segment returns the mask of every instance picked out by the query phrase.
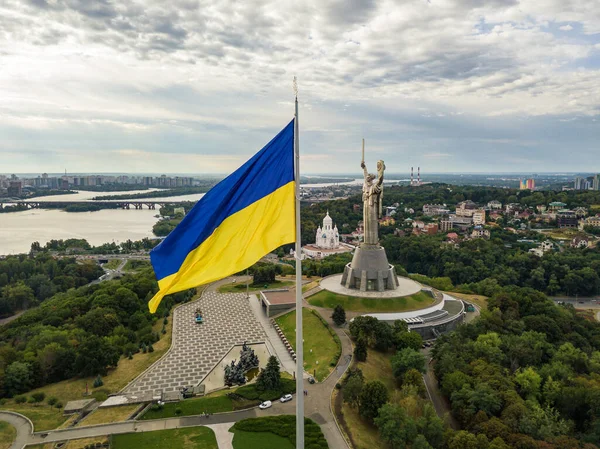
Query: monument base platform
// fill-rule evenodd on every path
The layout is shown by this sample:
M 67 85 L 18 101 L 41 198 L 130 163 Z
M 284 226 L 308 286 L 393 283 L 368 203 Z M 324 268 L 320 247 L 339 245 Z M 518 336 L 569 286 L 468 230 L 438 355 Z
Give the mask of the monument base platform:
M 376 291 L 381 292 L 387 290 L 396 290 L 399 284 L 394 266 L 388 263 L 387 257 L 384 248 L 378 245 L 367 245 L 363 244 L 356 249 L 351 263 L 347 264 L 342 275 L 341 285 L 349 289 L 355 289 L 362 292 L 371 291 Z

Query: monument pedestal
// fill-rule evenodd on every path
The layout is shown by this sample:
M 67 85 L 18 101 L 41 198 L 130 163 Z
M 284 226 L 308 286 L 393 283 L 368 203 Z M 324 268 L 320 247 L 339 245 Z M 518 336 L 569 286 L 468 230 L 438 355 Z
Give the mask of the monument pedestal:
M 347 288 L 363 291 L 373 291 L 396 290 L 399 284 L 394 266 L 388 263 L 387 257 L 384 248 L 378 245 L 366 244 L 361 244 L 355 251 L 352 262 L 346 265 L 342 278 L 341 284 Z

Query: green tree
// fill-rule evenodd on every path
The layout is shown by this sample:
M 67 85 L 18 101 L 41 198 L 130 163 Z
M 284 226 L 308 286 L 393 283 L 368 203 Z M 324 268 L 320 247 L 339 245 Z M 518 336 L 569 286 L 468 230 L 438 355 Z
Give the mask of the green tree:
M 267 365 L 264 369 L 261 370 L 257 378 L 257 388 L 261 390 L 276 390 L 280 388 L 281 384 L 280 366 L 278 361 L 275 356 L 270 356 L 268 360 Z
M 367 357 L 367 345 L 366 338 L 362 335 L 356 340 L 356 344 L 354 350 L 354 356 L 357 361 L 361 361 L 362 362 L 366 361 Z
M 395 335 L 395 345 L 397 350 L 408 348 L 416 350 L 420 350 L 423 344 L 423 340 L 420 334 L 416 332 L 404 332 Z
M 519 387 L 519 390 L 522 396 L 525 398 L 537 399 L 539 397 L 542 380 L 541 376 L 537 373 L 535 369 L 531 367 L 527 367 L 526 369 L 522 369 L 518 370 L 515 374 L 515 381 Z
M 359 399 L 364 385 L 364 381 L 362 376 L 353 375 L 345 383 L 342 390 L 344 402 L 349 403 L 351 407 L 356 407 L 359 403 Z
M 383 441 L 388 442 L 393 449 L 405 449 L 408 445 L 414 441 L 417 436 L 417 427 L 414 421 L 400 405 L 395 405 L 387 403 L 382 406 L 378 412 L 378 416 L 373 420 L 379 431 L 379 433 Z
M 21 362 L 14 362 L 8 365 L 4 374 L 4 387 L 7 394 L 10 397 L 16 394 L 24 392 L 29 390 L 33 384 L 32 370 L 30 364 Z
M 397 352 L 391 359 L 392 370 L 396 379 L 400 382 L 407 371 L 411 369 L 414 369 L 422 373 L 425 373 L 425 357 L 419 352 L 411 348 L 406 348 Z
M 332 319 L 336 325 L 340 326 L 344 324 L 346 321 L 346 314 L 344 308 L 340 305 L 338 303 L 334 309 L 332 316 Z
M 435 449 L 428 442 L 426 438 L 422 435 L 418 435 L 415 439 L 411 447 L 413 449 Z
M 45 397 L 45 393 L 41 392 L 36 392 L 31 395 L 31 399 L 32 398 L 34 403 L 39 403 L 44 401 Z
M 370 421 L 372 421 L 378 416 L 379 410 L 388 400 L 388 391 L 384 384 L 380 381 L 373 381 L 365 384 L 361 392 L 359 402 L 359 412 L 362 417 Z
M 449 449 L 486 449 L 485 447 L 481 447 L 477 438 L 474 434 L 472 434 L 467 431 L 461 430 L 454 435 L 450 440 L 448 446 Z

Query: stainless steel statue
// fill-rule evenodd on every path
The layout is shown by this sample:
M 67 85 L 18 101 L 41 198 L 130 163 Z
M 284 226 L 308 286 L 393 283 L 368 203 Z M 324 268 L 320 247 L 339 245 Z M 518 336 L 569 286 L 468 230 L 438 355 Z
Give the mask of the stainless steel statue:
M 360 163 L 364 173 L 363 196 L 363 214 L 364 236 L 364 243 L 375 245 L 379 243 L 378 234 L 378 226 L 379 220 L 382 216 L 383 184 L 385 165 L 382 159 L 377 162 L 377 176 L 368 173 L 364 160 L 364 150 L 363 152 L 363 161 Z
M 364 177 L 363 192 L 363 219 L 364 237 L 363 241 L 355 250 L 352 261 L 346 265 L 342 276 L 341 283 L 345 288 L 363 291 L 374 291 L 395 290 L 399 285 L 394 266 L 388 263 L 384 248 L 379 245 L 378 232 L 379 220 L 382 216 L 383 185 L 385 165 L 381 159 L 377 164 L 377 176 L 368 173 L 364 160 L 364 138 L 363 140 L 361 165 Z

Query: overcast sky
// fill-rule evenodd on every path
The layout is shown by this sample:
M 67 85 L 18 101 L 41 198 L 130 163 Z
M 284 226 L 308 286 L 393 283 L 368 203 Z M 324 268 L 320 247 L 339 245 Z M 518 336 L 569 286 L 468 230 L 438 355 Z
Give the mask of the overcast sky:
M 381 158 L 391 172 L 408 172 L 411 165 L 422 167 L 422 172 L 465 171 L 600 171 L 600 0 L 394 0 L 313 0 L 307 1 L 199 0 L 1 0 L 0 5 L 0 172 L 116 172 L 223 173 L 233 170 L 271 139 L 293 116 L 292 77 L 299 79 L 302 168 L 303 173 L 360 171 L 360 138 L 365 137 L 369 169 Z

